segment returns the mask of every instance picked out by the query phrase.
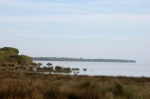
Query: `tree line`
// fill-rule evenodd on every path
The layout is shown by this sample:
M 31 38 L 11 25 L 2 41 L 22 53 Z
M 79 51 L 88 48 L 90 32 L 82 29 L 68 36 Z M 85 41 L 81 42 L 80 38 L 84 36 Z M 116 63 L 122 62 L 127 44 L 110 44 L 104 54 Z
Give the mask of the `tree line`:
M 132 63 L 136 63 L 136 61 L 135 60 L 131 60 L 119 59 L 88 59 L 78 58 L 74 58 L 62 57 L 58 58 L 60 57 L 33 57 L 31 58 L 35 61 L 73 61 L 86 62 L 121 62 Z

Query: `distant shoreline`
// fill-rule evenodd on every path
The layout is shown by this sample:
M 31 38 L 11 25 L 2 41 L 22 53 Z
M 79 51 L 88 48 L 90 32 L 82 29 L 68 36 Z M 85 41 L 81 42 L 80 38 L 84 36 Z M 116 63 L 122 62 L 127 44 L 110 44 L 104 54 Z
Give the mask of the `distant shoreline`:
M 136 63 L 136 61 L 135 60 L 131 60 L 119 59 L 90 59 L 76 58 L 60 57 L 59 58 L 57 57 L 32 57 L 33 61 L 67 61 L 80 62 L 112 62 L 125 63 Z

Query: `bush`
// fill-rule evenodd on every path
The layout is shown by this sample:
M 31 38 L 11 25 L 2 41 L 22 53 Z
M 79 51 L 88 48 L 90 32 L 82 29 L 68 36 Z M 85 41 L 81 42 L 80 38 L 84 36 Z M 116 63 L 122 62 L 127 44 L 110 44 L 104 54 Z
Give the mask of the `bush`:
M 61 66 L 57 66 L 56 65 L 55 70 L 61 70 L 63 68 Z
M 25 65 L 23 66 L 27 65 L 31 65 L 29 64 L 33 65 L 32 62 L 33 64 L 32 58 L 28 56 L 24 55 L 18 55 L 19 51 L 18 49 L 10 47 L 3 47 L 5 48 L 1 48 L 0 51 L 0 64 L 8 64 L 6 63 L 21 65 Z

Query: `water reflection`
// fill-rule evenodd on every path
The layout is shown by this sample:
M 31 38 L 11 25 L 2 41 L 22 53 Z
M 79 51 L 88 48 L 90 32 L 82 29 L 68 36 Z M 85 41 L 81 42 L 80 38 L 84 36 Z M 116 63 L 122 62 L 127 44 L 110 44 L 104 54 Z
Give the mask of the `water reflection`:
M 112 63 L 96 62 L 74 62 L 58 61 L 35 61 L 36 63 L 40 62 L 44 65 L 40 66 L 42 67 L 46 66 L 49 62 L 53 64 L 53 68 L 55 68 L 55 66 L 70 67 L 72 72 L 68 73 L 69 74 L 71 75 L 75 73 L 78 75 L 88 75 L 92 76 L 96 75 L 97 76 L 101 75 L 108 76 L 125 76 L 140 77 L 144 76 L 145 77 L 150 77 L 150 64 L 133 63 Z M 72 70 L 72 68 L 78 68 L 80 69 L 78 73 L 78 70 L 77 72 Z M 83 70 L 85 68 L 88 70 Z
M 44 66 L 42 67 L 37 67 L 35 71 L 43 74 L 79 74 L 80 70 L 79 68 L 75 68 L 60 66 L 47 66 L 49 67 Z M 83 71 L 86 71 L 88 69 L 84 68 Z

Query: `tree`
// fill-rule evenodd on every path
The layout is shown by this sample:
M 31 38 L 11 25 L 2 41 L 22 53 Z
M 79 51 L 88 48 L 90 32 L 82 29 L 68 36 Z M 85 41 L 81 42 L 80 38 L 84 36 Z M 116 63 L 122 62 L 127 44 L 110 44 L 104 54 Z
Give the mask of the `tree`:
M 17 56 L 19 54 L 19 50 L 15 48 L 11 47 L 4 47 L 2 48 L 1 49 L 1 50 L 6 51 L 11 51 L 15 53 Z
M 19 58 L 19 64 L 24 65 L 28 65 L 32 63 L 32 58 L 25 55 L 19 55 L 20 60 Z
M 26 65 L 27 66 L 31 65 L 35 66 L 38 64 L 33 63 L 32 58 L 28 56 L 24 55 L 17 55 L 19 54 L 19 50 L 15 48 L 11 47 L 3 47 L 5 48 L 0 48 L 0 65 L 6 64 L 7 65 L 12 65 L 12 64 L 24 66 Z
M 38 63 L 38 66 L 41 67 L 42 63 Z
M 53 64 L 51 63 L 47 63 L 47 66 L 51 66 Z

